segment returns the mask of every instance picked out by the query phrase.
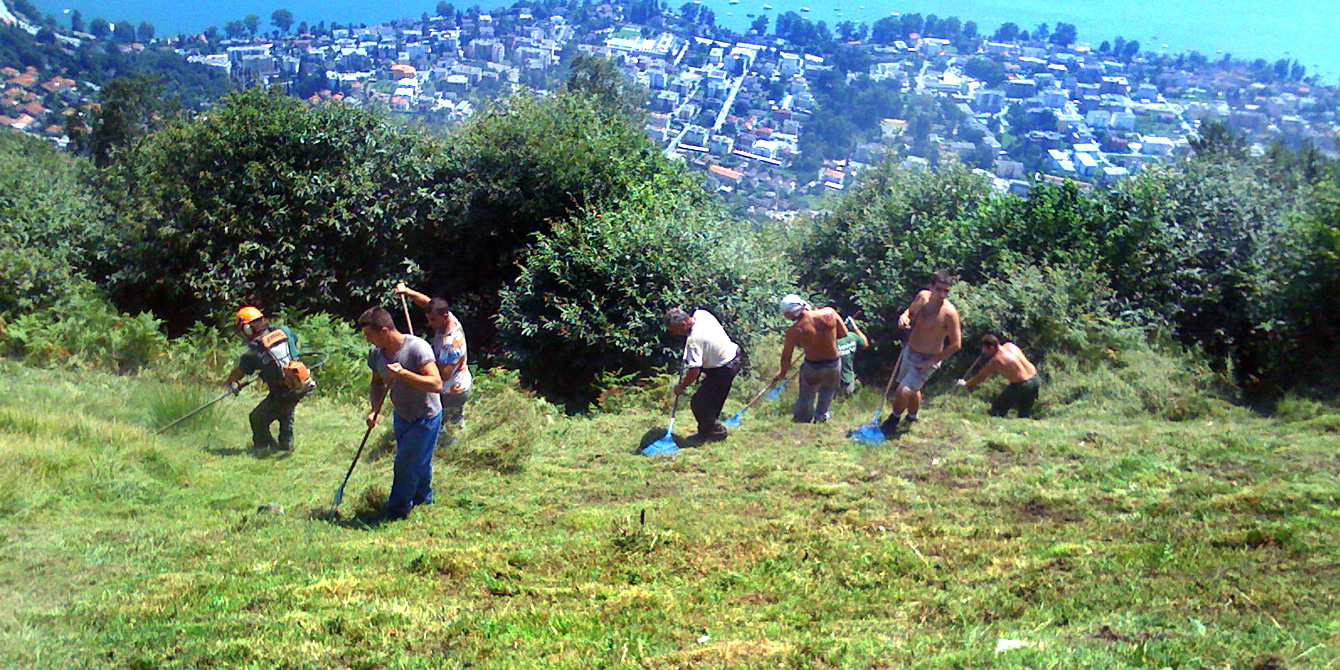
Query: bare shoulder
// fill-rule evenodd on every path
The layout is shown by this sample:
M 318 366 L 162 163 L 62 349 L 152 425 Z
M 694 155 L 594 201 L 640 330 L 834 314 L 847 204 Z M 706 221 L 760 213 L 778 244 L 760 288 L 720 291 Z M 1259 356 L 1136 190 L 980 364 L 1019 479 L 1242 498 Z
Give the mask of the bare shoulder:
M 950 300 L 946 299 L 944 302 L 944 311 L 946 315 L 951 316 L 956 319 L 958 318 L 959 314 L 957 307 Z

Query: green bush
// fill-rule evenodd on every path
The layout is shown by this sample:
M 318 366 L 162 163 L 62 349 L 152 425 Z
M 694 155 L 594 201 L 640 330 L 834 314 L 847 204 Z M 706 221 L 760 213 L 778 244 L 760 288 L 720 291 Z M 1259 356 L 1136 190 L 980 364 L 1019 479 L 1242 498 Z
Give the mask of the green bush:
M 123 242 L 101 270 L 112 296 L 123 309 L 154 311 L 177 332 L 246 301 L 273 312 L 278 306 L 305 311 L 329 311 L 351 317 L 382 296 L 412 262 L 405 235 L 412 222 L 433 220 L 442 198 L 431 189 L 439 143 L 390 124 L 385 117 L 371 111 L 340 105 L 315 108 L 279 94 L 254 90 L 235 93 L 209 114 L 171 124 L 137 142 L 104 174 L 105 192 L 118 214 L 112 227 Z
M 160 329 L 161 322 L 148 312 L 133 316 L 120 314 L 85 286 L 85 290 L 70 292 L 59 298 L 53 308 L 24 314 L 7 324 L 0 335 L 0 343 L 10 355 L 20 356 L 32 364 L 45 367 L 66 367 L 75 366 L 126 373 L 136 372 L 155 361 L 167 349 L 167 339 Z
M 615 211 L 594 212 L 557 228 L 549 235 L 538 238 L 524 260 L 521 278 L 504 292 L 499 322 L 502 340 L 525 381 L 550 398 L 567 404 L 569 411 L 582 411 L 601 394 L 596 381 L 605 373 L 643 376 L 677 365 L 683 342 L 671 340 L 662 318 L 668 307 L 704 308 L 716 315 L 731 336 L 746 347 L 781 321 L 775 306 L 788 287 L 781 262 L 764 254 L 746 225 L 726 220 L 713 210 L 663 200 L 667 184 L 654 182 L 644 185 L 639 197 Z
M 88 182 L 90 169 L 87 163 L 62 154 L 42 140 L 19 133 L 0 131 L 0 314 L 12 314 L 51 307 L 62 295 L 82 289 L 82 270 L 93 256 L 107 246 L 100 222 L 101 206 L 97 192 Z
M 955 292 L 963 323 L 964 349 L 975 354 L 977 337 L 988 331 L 1013 339 L 1030 354 L 1036 364 L 1044 362 L 1048 356 L 1058 353 L 1068 353 L 1087 361 L 1102 361 L 1111 349 L 1128 349 L 1142 347 L 1145 333 L 1130 320 L 1124 321 L 1117 312 L 1115 295 L 1104 276 L 1091 266 L 1038 266 L 1008 259 L 1000 264 L 999 275 L 979 285 L 959 284 Z

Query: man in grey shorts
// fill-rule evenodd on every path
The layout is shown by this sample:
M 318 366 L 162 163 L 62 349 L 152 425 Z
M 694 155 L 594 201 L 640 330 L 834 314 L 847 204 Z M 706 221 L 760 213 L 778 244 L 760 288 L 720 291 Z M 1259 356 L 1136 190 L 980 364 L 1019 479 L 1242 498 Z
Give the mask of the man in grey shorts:
M 791 356 L 798 345 L 804 353 L 805 360 L 799 371 L 799 391 L 793 410 L 793 421 L 799 423 L 822 422 L 827 421 L 832 400 L 840 388 L 841 377 L 840 358 L 837 340 L 847 335 L 846 326 L 837 311 L 830 307 L 815 309 L 798 295 L 789 294 L 781 299 L 780 310 L 794 323 L 785 333 L 779 370 L 772 380 L 774 384 L 784 379 L 791 365 Z
M 942 362 L 961 348 L 961 332 L 959 314 L 956 308 L 948 299 L 952 283 L 947 273 L 939 272 L 933 276 L 929 288 L 919 291 L 910 306 L 899 315 L 898 328 L 911 328 L 911 333 L 900 358 L 895 376 L 898 385 L 892 404 L 892 413 L 881 425 L 881 430 L 887 437 L 897 432 L 904 410 L 908 412 L 906 419 L 909 423 L 917 420 L 921 397 L 921 388 Z

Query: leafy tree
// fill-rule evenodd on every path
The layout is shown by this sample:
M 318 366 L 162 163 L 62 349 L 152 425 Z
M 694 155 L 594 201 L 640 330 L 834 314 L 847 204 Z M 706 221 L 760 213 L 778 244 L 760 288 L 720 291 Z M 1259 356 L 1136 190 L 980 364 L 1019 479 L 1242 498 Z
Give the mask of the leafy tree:
M 0 315 L 12 316 L 54 306 L 62 295 L 89 287 L 82 273 L 98 253 L 115 245 L 100 224 L 103 215 L 100 198 L 91 184 L 91 168 L 86 161 L 63 154 L 46 142 L 25 133 L 0 133 Z
M 500 337 L 525 380 L 549 397 L 566 403 L 569 411 L 582 411 L 598 397 L 602 375 L 645 376 L 676 363 L 681 350 L 674 344 L 668 345 L 662 317 L 667 307 L 708 308 L 739 341 L 747 344 L 775 319 L 775 299 L 786 291 L 785 273 L 775 254 L 770 254 L 745 224 L 725 219 L 714 206 L 677 195 L 694 189 L 687 174 L 668 173 L 636 188 L 628 200 L 601 213 L 588 212 L 540 237 L 523 258 L 521 277 L 504 291 L 500 317 Z
M 622 114 L 640 119 L 643 113 L 648 94 L 645 88 L 627 79 L 613 61 L 600 55 L 581 53 L 574 57 L 569 66 L 570 73 L 567 82 L 567 90 L 592 99 L 600 106 Z
M 1020 27 L 1016 24 L 1011 22 L 1007 22 L 999 26 L 997 30 L 993 33 L 992 40 L 998 42 L 1014 42 L 1020 37 Z
M 275 27 L 279 29 L 281 33 L 287 34 L 294 23 L 294 15 L 290 10 L 281 8 L 273 11 L 271 17 L 271 22 Z
M 978 23 L 970 20 L 963 23 L 962 36 L 969 39 L 974 39 L 978 37 L 979 33 Z
M 70 18 L 71 28 L 72 32 L 84 32 L 86 27 L 83 18 L 82 13 L 78 9 L 72 10 Z
M 242 22 L 246 32 L 246 34 L 252 37 L 256 36 L 259 28 L 259 15 L 249 13 L 243 17 Z
M 769 21 L 769 17 L 766 15 L 760 15 L 751 22 L 751 30 L 761 36 L 766 34 Z
M 1062 47 L 1067 47 L 1076 42 L 1078 38 L 1076 27 L 1072 24 L 1058 22 L 1054 33 L 1052 33 L 1050 41 Z
M 419 227 L 410 247 L 424 251 L 418 263 L 422 284 L 432 287 L 461 308 L 457 312 L 471 334 L 472 347 L 485 357 L 496 352 L 494 316 L 498 313 L 500 292 L 517 278 L 517 259 L 534 237 L 587 212 L 598 212 L 628 197 L 633 188 L 672 170 L 672 166 L 646 138 L 641 125 L 575 90 L 545 97 L 517 96 L 487 113 L 478 114 L 449 139 L 443 166 L 436 178 L 447 198 L 444 212 Z
M 224 24 L 224 31 L 227 38 L 232 39 L 236 39 L 242 37 L 246 32 L 246 28 L 240 20 L 231 20 Z
M 1199 130 L 1198 135 L 1190 140 L 1190 145 L 1197 156 L 1212 159 L 1220 159 L 1241 160 L 1248 157 L 1248 142 L 1246 138 L 1232 130 L 1228 125 L 1218 121 L 1209 121 L 1202 124 Z
M 116 21 L 114 28 L 113 35 L 114 40 L 118 43 L 125 44 L 130 44 L 135 42 L 136 36 L 135 25 L 126 20 Z
M 136 37 L 139 42 L 147 43 L 152 41 L 155 34 L 155 29 L 152 23 L 145 21 L 139 24 L 136 29 Z
M 445 0 L 441 0 L 437 3 L 436 10 L 437 15 L 446 18 L 454 19 L 456 13 L 453 5 Z
M 985 57 L 973 57 L 963 65 L 963 73 L 968 76 L 982 81 L 992 88 L 1002 85 L 1008 78 L 1008 74 L 1001 63 L 993 59 Z
M 100 110 L 93 116 L 88 141 L 88 153 L 99 167 L 104 167 L 110 164 L 118 153 L 127 150 L 134 142 L 148 134 L 162 117 L 179 109 L 175 101 L 164 99 L 164 85 L 161 77 L 141 75 L 131 77 L 114 79 L 102 89 Z
M 442 198 L 432 189 L 437 143 L 394 127 L 376 112 L 339 105 L 311 108 L 292 98 L 258 89 L 234 93 L 206 117 L 179 121 L 142 139 L 106 173 L 108 195 L 117 217 L 111 226 L 123 240 L 101 272 L 117 304 L 130 312 L 151 308 L 179 333 L 196 321 L 244 302 L 353 316 L 378 299 L 412 265 L 407 226 L 432 220 Z
M 1039 41 L 1047 41 L 1051 33 L 1047 23 L 1041 23 L 1033 30 L 1033 37 Z
M 96 17 L 89 23 L 89 31 L 95 38 L 102 39 L 106 38 L 111 32 L 111 27 L 107 20 L 100 17 Z

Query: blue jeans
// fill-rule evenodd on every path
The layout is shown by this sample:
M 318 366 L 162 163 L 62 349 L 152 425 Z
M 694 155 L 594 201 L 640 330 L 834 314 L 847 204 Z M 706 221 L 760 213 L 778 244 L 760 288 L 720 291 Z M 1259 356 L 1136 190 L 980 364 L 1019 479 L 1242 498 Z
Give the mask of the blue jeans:
M 808 423 L 815 421 L 826 421 L 833 398 L 840 387 L 840 368 L 839 359 L 833 359 L 828 361 L 814 362 L 807 360 L 801 365 L 798 375 L 799 383 L 798 395 L 793 408 L 793 422 Z
M 396 443 L 392 487 L 385 506 L 385 514 L 388 519 L 405 518 L 414 506 L 433 503 L 433 493 L 431 483 L 434 448 L 442 421 L 441 412 L 432 416 L 410 421 L 403 419 L 398 413 L 394 415 L 393 431 Z

